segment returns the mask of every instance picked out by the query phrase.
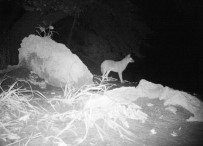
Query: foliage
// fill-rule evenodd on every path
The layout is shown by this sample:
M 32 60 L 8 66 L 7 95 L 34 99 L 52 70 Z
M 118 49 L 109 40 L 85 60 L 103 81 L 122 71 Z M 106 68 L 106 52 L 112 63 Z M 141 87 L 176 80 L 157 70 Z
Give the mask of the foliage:
M 55 31 L 53 31 L 54 27 L 50 25 L 48 25 L 50 26 L 46 28 L 39 25 L 39 27 L 35 27 L 39 29 L 39 32 L 37 29 L 36 31 L 39 35 L 40 36 L 42 37 L 43 34 L 43 37 L 47 37 L 51 38 L 53 35 L 53 33 L 55 33 L 59 34 Z M 42 34 L 42 35 L 41 36 L 41 34 Z

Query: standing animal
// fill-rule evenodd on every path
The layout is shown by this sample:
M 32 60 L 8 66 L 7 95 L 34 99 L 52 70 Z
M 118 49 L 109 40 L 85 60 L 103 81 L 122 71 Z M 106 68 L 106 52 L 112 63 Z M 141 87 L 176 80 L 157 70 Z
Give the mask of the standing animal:
M 131 57 L 129 53 L 126 57 L 119 61 L 108 60 L 104 60 L 101 65 L 101 69 L 102 77 L 108 77 L 108 76 L 111 71 L 116 72 L 118 73 L 121 83 L 123 83 L 122 73 L 126 68 L 129 63 L 133 63 L 134 61 Z

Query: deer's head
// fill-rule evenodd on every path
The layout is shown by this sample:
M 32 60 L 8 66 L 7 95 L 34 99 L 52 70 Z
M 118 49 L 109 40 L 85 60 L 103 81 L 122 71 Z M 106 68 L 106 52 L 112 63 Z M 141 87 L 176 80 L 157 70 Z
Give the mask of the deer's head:
M 125 58 L 127 59 L 129 63 L 133 63 L 134 61 L 132 58 L 130 54 L 128 54 Z

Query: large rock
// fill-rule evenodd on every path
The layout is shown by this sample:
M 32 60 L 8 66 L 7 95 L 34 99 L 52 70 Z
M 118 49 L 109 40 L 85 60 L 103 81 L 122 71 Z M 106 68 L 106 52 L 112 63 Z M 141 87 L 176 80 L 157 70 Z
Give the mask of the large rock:
M 167 86 L 165 87 L 160 84 L 156 84 L 143 79 L 141 79 L 137 87 L 122 87 L 107 91 L 105 94 L 114 101 L 125 104 L 128 104 L 135 101 L 139 98 L 143 98 L 147 97 L 151 99 L 153 99 L 157 98 L 164 101 L 164 106 L 166 106 L 165 110 L 166 109 L 171 106 L 179 106 L 184 108 L 195 116 L 188 117 L 187 121 L 196 121 L 203 122 L 203 102 L 196 97 L 185 92 L 176 90 L 168 87 Z
M 76 87 L 80 87 L 83 85 L 87 84 L 91 84 L 93 79 L 93 75 L 91 73 L 88 69 L 79 58 L 78 56 L 74 54 L 63 44 L 58 43 L 52 40 L 51 38 L 47 37 L 42 37 L 34 35 L 29 35 L 29 36 L 23 39 L 21 44 L 21 48 L 19 50 L 19 65 L 22 65 L 27 67 L 37 74 L 42 78 L 49 84 L 54 85 L 52 86 L 62 87 L 66 84 L 72 85 Z

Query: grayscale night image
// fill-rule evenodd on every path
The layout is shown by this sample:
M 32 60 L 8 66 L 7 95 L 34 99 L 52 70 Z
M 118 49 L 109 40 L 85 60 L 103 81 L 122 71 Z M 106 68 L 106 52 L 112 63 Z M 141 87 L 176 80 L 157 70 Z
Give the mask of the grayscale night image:
M 203 16 L 203 3 L 198 0 L 194 1 L 184 0 L 157 0 L 153 1 L 147 0 L 0 0 L 0 146 L 76 146 L 144 146 L 203 146 L 203 78 L 202 73 L 203 56 L 202 52 Z

